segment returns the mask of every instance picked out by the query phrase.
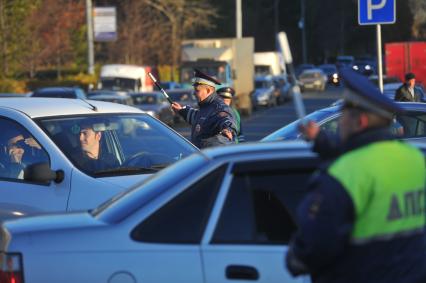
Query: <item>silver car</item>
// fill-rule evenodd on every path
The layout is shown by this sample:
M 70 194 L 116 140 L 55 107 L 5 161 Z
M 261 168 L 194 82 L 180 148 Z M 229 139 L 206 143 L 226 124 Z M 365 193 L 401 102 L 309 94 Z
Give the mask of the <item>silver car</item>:
M 302 72 L 299 77 L 299 81 L 301 86 L 301 90 L 304 91 L 309 90 L 313 90 L 324 91 L 326 87 L 328 79 L 326 74 L 320 69 L 319 68 L 315 68 L 313 69 L 309 69 Z
M 283 261 L 291 235 L 296 229 L 294 218 L 296 207 L 305 193 L 304 189 L 310 175 L 319 162 L 306 143 L 293 143 L 249 144 L 209 149 L 189 157 L 161 171 L 139 185 L 104 204 L 91 212 L 64 215 L 32 217 L 4 223 L 1 230 L 0 249 L 4 262 L 10 262 L 12 266 L 10 270 L 5 267 L 2 272 L 13 272 L 16 277 L 25 278 L 25 283 L 40 282 L 151 282 L 220 283 L 253 280 L 260 283 L 309 282 L 308 276 L 293 278 L 287 270 Z
M 198 150 L 188 141 L 167 126 L 136 108 L 113 103 L 89 100 L 50 98 L 1 98 L 0 103 L 0 149 L 0 217 L 16 217 L 34 213 L 72 211 L 93 208 L 116 194 L 125 190 L 137 182 Z M 84 124 L 90 124 L 97 133 L 100 140 L 99 146 L 101 154 L 116 162 L 105 168 L 88 168 L 83 162 L 81 132 Z M 12 165 L 10 153 L 12 149 L 22 154 L 21 162 L 22 170 L 15 175 L 11 174 L 10 169 L 16 167 L 15 161 Z M 11 144 L 9 138 L 12 134 L 19 133 L 21 141 Z

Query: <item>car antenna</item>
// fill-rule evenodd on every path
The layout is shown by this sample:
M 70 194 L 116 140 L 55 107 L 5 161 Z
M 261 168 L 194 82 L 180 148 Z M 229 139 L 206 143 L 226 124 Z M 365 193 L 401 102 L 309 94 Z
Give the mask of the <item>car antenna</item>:
M 93 111 L 97 112 L 98 110 L 96 106 L 88 102 L 86 99 L 80 98 L 81 100 L 90 106 Z

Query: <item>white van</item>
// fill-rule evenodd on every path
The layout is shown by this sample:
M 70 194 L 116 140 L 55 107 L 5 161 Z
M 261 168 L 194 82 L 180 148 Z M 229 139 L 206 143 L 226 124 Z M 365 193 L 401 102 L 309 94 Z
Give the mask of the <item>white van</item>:
M 147 66 L 126 65 L 122 64 L 111 64 L 109 65 L 105 65 L 101 67 L 100 75 L 100 79 L 98 85 L 98 89 L 121 90 L 131 92 L 145 92 L 153 90 L 153 83 L 148 76 L 148 72 L 151 72 L 151 67 Z

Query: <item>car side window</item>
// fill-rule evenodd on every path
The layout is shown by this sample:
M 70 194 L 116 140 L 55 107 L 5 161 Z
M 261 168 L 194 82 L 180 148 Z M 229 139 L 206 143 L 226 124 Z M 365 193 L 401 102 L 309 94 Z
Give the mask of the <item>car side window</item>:
M 2 134 L 0 138 L 0 179 L 19 180 L 24 180 L 24 170 L 30 165 L 42 162 L 49 162 L 49 158 L 47 153 L 36 140 L 24 127 L 13 121 L 8 119 L 0 118 L 0 130 Z
M 156 243 L 195 244 L 200 242 L 218 191 L 222 181 L 227 166 L 224 165 L 211 173 L 194 184 L 151 215 L 134 229 L 131 234 L 132 239 L 143 242 Z
M 397 121 L 402 127 L 402 133 L 403 137 L 419 137 L 426 136 L 426 115 L 410 116 L 409 116 L 402 115 L 397 117 Z
M 284 169 L 275 169 L 266 171 L 239 173 L 235 174 L 232 182 L 214 234 L 212 240 L 212 244 L 287 244 L 297 227 L 295 221 L 295 213 L 297 206 L 305 194 L 305 189 L 311 173 L 313 169 L 288 170 Z

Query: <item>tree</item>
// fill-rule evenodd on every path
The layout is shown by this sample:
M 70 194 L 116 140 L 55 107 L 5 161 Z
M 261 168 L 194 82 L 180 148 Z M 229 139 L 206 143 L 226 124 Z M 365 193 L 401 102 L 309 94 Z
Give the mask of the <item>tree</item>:
M 426 1 L 422 0 L 410 0 L 409 2 L 410 8 L 414 16 L 412 28 L 412 34 L 414 38 L 419 39 L 426 39 Z

